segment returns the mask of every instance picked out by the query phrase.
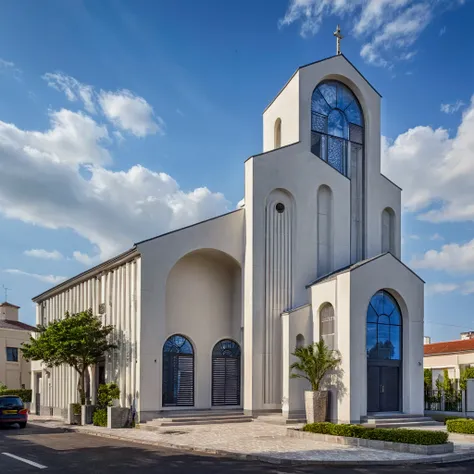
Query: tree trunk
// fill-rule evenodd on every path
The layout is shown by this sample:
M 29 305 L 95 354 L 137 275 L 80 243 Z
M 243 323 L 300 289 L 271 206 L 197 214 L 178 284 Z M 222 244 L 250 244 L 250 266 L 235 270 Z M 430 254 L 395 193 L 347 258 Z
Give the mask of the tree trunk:
M 78 370 L 79 375 L 78 386 L 78 392 L 80 397 L 80 401 L 81 405 L 85 405 L 86 398 L 85 387 L 85 372 L 87 369 L 87 367 L 83 367 L 79 372 Z

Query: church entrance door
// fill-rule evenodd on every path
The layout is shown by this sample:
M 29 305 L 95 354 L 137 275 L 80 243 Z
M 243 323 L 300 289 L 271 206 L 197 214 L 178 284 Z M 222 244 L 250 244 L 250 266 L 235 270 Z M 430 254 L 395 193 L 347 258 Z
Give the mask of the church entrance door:
M 241 355 L 240 346 L 234 341 L 227 339 L 219 342 L 215 345 L 212 354 L 212 406 L 240 406 L 240 383 Z
M 367 330 L 366 334 L 367 346 L 367 413 L 402 411 L 401 396 L 402 346 L 402 318 L 400 309 L 396 301 L 388 291 L 381 290 L 372 297 L 367 312 Z
M 368 365 L 368 413 L 381 412 L 394 412 L 400 410 L 399 401 L 399 367 L 395 366 L 386 366 Z

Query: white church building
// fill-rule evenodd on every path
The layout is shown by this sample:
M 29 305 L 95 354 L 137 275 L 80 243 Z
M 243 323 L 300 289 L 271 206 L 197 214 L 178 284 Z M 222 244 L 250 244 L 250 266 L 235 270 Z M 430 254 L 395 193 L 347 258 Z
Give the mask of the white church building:
M 253 415 L 276 412 L 291 419 L 304 411 L 304 391 L 309 388 L 305 381 L 288 377 L 295 346 L 323 339 L 342 354 L 341 373 L 331 379 L 330 420 L 340 422 L 358 422 L 373 413 L 396 412 L 415 415 L 423 413 L 423 344 L 424 282 L 401 261 L 401 189 L 381 173 L 380 94 L 342 54 L 300 67 L 263 112 L 263 152 L 246 159 L 244 205 L 233 212 L 137 243 L 126 252 L 68 280 L 34 298 L 37 308 L 37 323 L 47 323 L 64 315 L 65 311 L 76 312 L 90 308 L 108 324 L 114 324 L 119 348 L 90 372 L 92 399 L 98 383 L 116 381 L 121 388 L 121 406 L 135 405 L 141 422 L 159 417 L 166 411 L 237 409 Z M 69 403 L 77 400 L 77 377 L 69 367 L 45 368 L 39 363 L 32 363 L 32 385 L 37 413 L 62 414 Z

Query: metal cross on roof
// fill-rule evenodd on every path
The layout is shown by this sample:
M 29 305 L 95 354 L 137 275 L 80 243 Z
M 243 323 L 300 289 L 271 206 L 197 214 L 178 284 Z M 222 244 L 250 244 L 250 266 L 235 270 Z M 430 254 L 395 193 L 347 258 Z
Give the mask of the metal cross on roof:
M 336 37 L 337 41 L 337 55 L 340 55 L 341 53 L 340 44 L 340 40 L 344 38 L 345 37 L 341 34 L 341 30 L 339 25 L 337 25 L 337 27 L 336 31 L 332 34 Z

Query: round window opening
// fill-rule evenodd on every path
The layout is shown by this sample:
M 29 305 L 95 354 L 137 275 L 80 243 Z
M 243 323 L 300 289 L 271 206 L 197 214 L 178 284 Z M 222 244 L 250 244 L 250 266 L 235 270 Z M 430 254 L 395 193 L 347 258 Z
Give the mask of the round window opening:
M 283 213 L 285 209 L 285 207 L 283 203 L 277 203 L 276 206 L 276 211 L 279 213 Z

